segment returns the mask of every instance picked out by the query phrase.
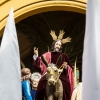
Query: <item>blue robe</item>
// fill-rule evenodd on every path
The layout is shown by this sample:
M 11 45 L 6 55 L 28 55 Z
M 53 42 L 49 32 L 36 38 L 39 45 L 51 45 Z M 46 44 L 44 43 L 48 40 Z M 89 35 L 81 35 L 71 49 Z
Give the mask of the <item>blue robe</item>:
M 35 100 L 36 92 L 36 90 L 31 90 L 32 99 Z
M 22 84 L 22 94 L 25 98 L 25 100 L 32 100 L 31 91 L 30 82 L 27 80 L 25 80 L 21 82 Z

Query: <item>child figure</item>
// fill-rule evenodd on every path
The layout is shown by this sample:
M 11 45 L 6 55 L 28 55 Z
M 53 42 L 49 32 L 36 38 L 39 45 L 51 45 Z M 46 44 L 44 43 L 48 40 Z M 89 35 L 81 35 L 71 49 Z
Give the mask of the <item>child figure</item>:
M 22 82 L 21 80 L 22 86 L 22 96 L 23 94 L 22 99 L 23 100 L 32 100 L 31 91 L 30 82 L 30 78 L 31 74 L 30 69 L 26 68 L 24 68 L 21 70 L 22 78 Z

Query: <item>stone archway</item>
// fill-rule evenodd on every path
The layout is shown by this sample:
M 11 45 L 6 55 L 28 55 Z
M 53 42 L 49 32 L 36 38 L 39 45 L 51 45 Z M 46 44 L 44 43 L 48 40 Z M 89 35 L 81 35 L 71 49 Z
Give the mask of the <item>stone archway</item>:
M 0 36 L 2 36 L 3 30 L 4 26 L 5 27 L 7 19 L 9 13 L 10 7 L 13 7 L 14 8 L 14 12 L 15 18 L 16 23 L 32 15 L 33 15 L 44 12 L 51 11 L 67 11 L 78 12 L 84 14 L 85 14 L 86 8 L 86 0 L 76 0 L 78 1 L 74 0 L 73 1 L 69 0 L 69 1 L 64 0 L 66 1 L 58 0 L 59 1 L 55 0 L 49 0 L 51 1 L 47 0 L 46 1 L 44 0 L 27 0 L 21 3 L 22 2 L 18 2 L 18 0 L 2 0 L 1 3 L 0 13 L 1 11 L 2 13 L 2 15 L 0 17 L 1 21 L 0 30 L 1 30 L 0 32 Z

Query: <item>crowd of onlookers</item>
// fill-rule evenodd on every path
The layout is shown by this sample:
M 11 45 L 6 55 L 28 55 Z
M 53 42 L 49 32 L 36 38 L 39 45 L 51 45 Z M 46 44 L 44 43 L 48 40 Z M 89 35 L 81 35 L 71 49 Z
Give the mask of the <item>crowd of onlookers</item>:
M 21 80 L 22 78 L 21 82 L 22 86 L 22 100 L 35 100 L 36 91 L 37 89 L 38 83 L 41 77 L 41 74 L 37 72 L 35 72 L 31 74 L 31 72 L 29 68 L 23 68 L 21 71 L 21 76 L 22 74 Z

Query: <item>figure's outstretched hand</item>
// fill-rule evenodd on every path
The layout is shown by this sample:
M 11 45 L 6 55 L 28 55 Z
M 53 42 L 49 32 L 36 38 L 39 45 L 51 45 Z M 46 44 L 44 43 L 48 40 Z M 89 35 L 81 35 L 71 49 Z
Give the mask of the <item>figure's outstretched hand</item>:
M 63 63 L 60 67 L 59 69 L 63 69 L 63 68 L 67 69 L 68 63 L 67 62 L 63 62 Z
M 38 48 L 36 47 L 34 47 L 34 54 L 38 56 Z
M 68 63 L 66 62 L 63 63 L 63 68 L 67 69 L 68 65 Z

